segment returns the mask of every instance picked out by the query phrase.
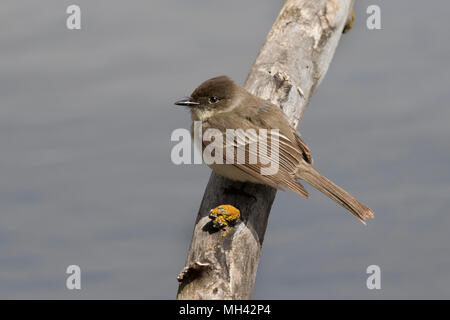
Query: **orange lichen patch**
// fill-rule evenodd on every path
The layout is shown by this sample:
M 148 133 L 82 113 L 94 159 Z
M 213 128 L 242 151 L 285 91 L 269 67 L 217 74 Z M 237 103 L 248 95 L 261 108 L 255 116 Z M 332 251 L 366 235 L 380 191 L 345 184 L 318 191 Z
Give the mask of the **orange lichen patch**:
M 218 229 L 227 227 L 234 224 L 240 217 L 240 210 L 231 205 L 221 205 L 211 210 L 210 209 L 209 218 L 213 220 L 213 226 Z
M 354 24 L 355 18 L 355 17 L 353 9 L 352 9 L 350 18 L 346 25 L 345 26 L 343 32 L 344 34 L 351 30 Z

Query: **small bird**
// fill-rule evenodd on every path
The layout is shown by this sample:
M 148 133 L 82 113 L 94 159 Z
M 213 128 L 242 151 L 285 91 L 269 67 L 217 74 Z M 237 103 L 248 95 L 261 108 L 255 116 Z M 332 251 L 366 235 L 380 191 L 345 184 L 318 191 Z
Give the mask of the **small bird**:
M 194 90 L 190 97 L 176 102 L 176 105 L 189 107 L 193 122 L 191 133 L 194 139 L 194 121 L 200 121 L 203 132 L 209 129 L 217 129 L 224 135 L 228 129 L 256 130 L 264 129 L 269 130 L 278 129 L 276 136 L 279 141 L 278 171 L 270 175 L 261 174 L 262 163 L 250 163 L 248 154 L 244 162 L 224 163 L 216 163 L 208 164 L 212 170 L 228 179 L 235 181 L 265 184 L 280 190 L 284 187 L 298 194 L 307 198 L 308 193 L 298 179 L 305 181 L 334 201 L 349 211 L 365 225 L 365 219 L 374 217 L 372 211 L 347 192 L 319 173 L 312 165 L 312 157 L 309 148 L 299 136 L 296 130 L 291 127 L 287 118 L 281 108 L 250 93 L 226 76 L 220 76 L 208 80 L 204 82 Z M 208 144 L 202 138 L 202 146 L 204 151 Z M 258 147 L 257 152 L 259 156 L 264 157 Z M 224 143 L 222 155 L 226 155 Z M 250 149 L 247 144 L 246 149 L 251 154 Z

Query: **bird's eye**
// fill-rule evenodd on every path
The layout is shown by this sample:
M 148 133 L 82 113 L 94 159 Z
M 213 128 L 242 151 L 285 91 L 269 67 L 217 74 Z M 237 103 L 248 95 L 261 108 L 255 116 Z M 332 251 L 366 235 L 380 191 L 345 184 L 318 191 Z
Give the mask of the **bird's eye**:
M 214 96 L 213 96 L 209 98 L 209 103 L 212 104 L 216 103 L 216 102 L 220 100 L 216 97 Z

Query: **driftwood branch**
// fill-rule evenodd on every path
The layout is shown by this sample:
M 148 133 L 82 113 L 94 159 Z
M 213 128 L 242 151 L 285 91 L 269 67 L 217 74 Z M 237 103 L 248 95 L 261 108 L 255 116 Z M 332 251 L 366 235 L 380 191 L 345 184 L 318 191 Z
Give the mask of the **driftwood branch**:
M 251 298 L 262 245 L 270 211 L 277 191 L 268 186 L 233 182 L 212 172 L 199 210 L 185 267 L 178 277 L 180 283 L 177 298 L 182 299 L 247 299 Z M 354 0 L 287 0 L 273 26 L 245 82 L 245 88 L 252 93 L 282 107 L 293 127 L 297 127 L 312 95 L 324 76 L 331 61 L 345 25 L 351 13 Z M 241 210 L 241 221 L 227 232 L 214 229 L 208 215 L 211 209 L 222 204 L 230 204 Z M 226 191 L 231 188 L 243 190 L 235 194 Z

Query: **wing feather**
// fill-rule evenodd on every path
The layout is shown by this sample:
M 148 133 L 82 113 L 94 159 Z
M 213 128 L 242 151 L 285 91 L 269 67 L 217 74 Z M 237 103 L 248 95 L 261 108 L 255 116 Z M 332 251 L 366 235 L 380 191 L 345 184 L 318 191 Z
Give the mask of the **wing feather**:
M 255 133 L 258 128 L 246 128 L 255 130 L 255 132 L 248 130 L 234 130 L 235 136 L 232 141 L 225 133 L 223 139 L 224 143 L 222 152 L 224 163 L 226 163 L 226 148 L 233 147 L 234 160 L 232 165 L 241 170 L 262 183 L 270 186 L 282 191 L 284 187 L 305 197 L 308 197 L 308 193 L 303 186 L 297 179 L 295 175 L 299 163 L 303 157 L 303 151 L 298 147 L 297 143 L 293 143 L 288 137 L 276 131 L 268 130 L 267 135 L 267 139 L 259 139 Z M 267 166 L 270 161 L 275 161 L 279 171 L 271 175 L 261 175 L 261 169 Z M 277 139 L 279 148 L 279 156 L 273 160 L 269 155 L 271 151 L 272 139 Z M 210 124 L 213 128 L 219 129 L 222 133 L 231 128 L 222 128 L 215 124 Z M 245 159 L 238 159 L 238 151 L 244 149 Z M 257 159 L 257 163 L 251 163 L 250 158 L 252 156 Z M 262 152 L 263 148 L 267 152 Z M 202 143 L 206 146 L 205 142 Z

